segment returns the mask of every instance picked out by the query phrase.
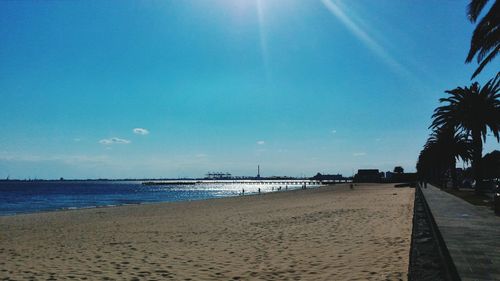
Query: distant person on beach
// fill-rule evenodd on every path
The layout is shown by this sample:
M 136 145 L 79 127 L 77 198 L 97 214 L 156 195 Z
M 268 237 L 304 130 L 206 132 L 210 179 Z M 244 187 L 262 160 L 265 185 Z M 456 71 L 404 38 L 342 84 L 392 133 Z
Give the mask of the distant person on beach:
M 246 190 L 242 189 L 242 195 L 244 195 L 245 191 Z
M 261 193 L 261 189 L 259 187 L 258 189 L 258 193 L 260 194 Z

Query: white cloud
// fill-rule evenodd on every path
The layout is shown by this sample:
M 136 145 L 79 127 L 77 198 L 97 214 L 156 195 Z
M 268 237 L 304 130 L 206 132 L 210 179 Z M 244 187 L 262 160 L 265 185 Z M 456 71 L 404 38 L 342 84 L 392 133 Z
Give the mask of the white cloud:
M 336 134 L 337 132 L 338 131 L 334 129 L 332 130 L 331 131 L 332 134 Z
M 81 138 L 74 138 L 73 141 L 76 142 L 80 142 L 81 140 Z
M 149 130 L 148 130 L 144 128 L 134 128 L 133 131 L 135 134 L 143 135 L 147 135 L 149 134 Z
M 355 152 L 357 153 L 353 153 L 353 156 L 357 157 L 364 156 L 367 154 L 364 152 Z
M 256 144 L 260 145 L 264 145 L 265 143 L 265 141 L 261 140 L 256 142 L 258 143 Z
M 128 144 L 132 142 L 129 140 L 119 138 L 115 137 L 112 138 L 106 139 L 104 139 L 100 140 L 99 143 L 104 145 L 121 144 Z

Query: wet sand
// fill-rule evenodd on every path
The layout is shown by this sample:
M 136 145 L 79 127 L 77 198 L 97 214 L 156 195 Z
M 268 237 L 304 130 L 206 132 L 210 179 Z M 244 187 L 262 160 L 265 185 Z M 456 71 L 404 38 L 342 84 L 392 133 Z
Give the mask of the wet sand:
M 198 201 L 80 210 L 0 217 L 0 280 L 18 279 L 49 280 L 62 279 L 85 280 L 398 280 L 406 280 L 413 210 L 414 188 L 393 188 L 394 184 L 357 186 L 351 191 L 347 185 L 341 185 L 268 194 Z

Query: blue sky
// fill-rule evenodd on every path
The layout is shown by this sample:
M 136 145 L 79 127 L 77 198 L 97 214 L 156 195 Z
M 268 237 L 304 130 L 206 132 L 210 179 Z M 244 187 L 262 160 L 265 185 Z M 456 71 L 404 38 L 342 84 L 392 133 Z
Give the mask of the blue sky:
M 464 10 L 469 1 L 334 1 L 195 0 L 187 1 L 1 1 L 0 7 L 0 178 L 97 178 L 202 176 L 208 171 L 226 171 L 236 175 L 254 175 L 259 163 L 263 175 L 312 175 L 317 172 L 350 175 L 358 168 L 377 168 L 388 171 L 398 164 L 413 172 L 418 154 L 427 137 L 431 114 L 445 90 L 469 84 L 475 65 L 464 65 L 473 26 L 467 21 Z M 495 61 L 476 79 L 482 83 L 491 77 L 499 61 Z M 490 140 L 485 147 L 485 152 L 498 148 L 498 144 Z

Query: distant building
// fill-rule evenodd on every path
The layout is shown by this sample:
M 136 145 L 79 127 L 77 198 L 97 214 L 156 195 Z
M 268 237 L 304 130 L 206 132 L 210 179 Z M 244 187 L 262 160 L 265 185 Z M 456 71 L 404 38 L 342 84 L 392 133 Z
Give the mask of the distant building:
M 391 183 L 396 183 L 409 182 L 416 181 L 416 173 L 396 173 L 389 171 L 388 170 L 385 174 L 385 179 L 383 179 L 384 182 Z
M 392 180 L 393 176 L 394 178 L 395 173 L 390 171 L 387 171 L 385 174 L 385 179 L 389 181 Z
M 329 174 L 325 174 L 317 173 L 314 177 L 310 178 L 314 180 L 327 181 L 340 181 L 344 180 L 344 177 L 340 174 L 335 174 L 331 175 Z
M 232 177 L 233 176 L 229 173 L 217 172 L 209 172 L 208 174 L 207 172 L 205 179 L 215 180 L 226 179 L 231 179 Z
M 354 177 L 353 181 L 363 183 L 361 182 L 369 183 L 367 182 L 376 183 L 381 182 L 381 176 L 378 169 L 359 169 L 357 173 Z

